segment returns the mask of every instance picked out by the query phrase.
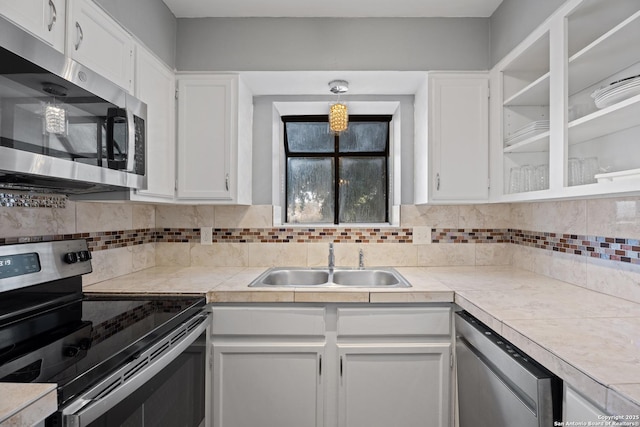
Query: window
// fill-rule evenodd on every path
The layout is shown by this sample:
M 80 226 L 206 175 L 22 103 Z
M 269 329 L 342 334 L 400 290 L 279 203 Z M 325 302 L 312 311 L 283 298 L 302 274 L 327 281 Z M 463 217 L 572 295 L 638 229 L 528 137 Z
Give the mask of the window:
M 388 174 L 389 152 L 389 124 L 392 116 L 350 116 L 348 130 L 338 135 L 332 134 L 328 129 L 327 116 L 283 116 L 286 163 L 286 223 L 381 223 L 389 221 L 389 178 Z

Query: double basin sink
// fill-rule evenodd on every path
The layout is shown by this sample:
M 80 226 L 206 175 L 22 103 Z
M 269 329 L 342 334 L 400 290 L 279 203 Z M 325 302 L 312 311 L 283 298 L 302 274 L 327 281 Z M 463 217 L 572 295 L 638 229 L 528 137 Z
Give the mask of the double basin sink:
M 361 268 L 357 269 L 343 268 L 307 268 L 285 267 L 276 267 L 267 270 L 251 283 L 249 287 L 360 287 L 395 288 L 412 287 L 394 268 Z

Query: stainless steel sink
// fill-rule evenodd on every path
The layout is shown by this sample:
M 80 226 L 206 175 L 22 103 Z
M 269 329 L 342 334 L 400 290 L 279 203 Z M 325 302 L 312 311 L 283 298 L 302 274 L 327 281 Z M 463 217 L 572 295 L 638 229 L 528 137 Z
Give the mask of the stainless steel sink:
M 266 275 L 262 274 L 259 284 L 263 286 L 317 286 L 328 282 L 329 276 L 329 272 L 324 270 L 304 269 L 272 269 L 268 270 Z M 249 286 L 258 286 L 255 282 Z
M 333 269 L 321 268 L 276 267 L 267 270 L 248 286 L 253 287 L 360 287 L 395 288 L 412 287 L 394 268 L 366 268 L 360 269 L 338 268 Z
M 400 275 L 391 271 L 379 269 L 368 269 L 364 270 L 339 270 L 334 272 L 333 281 L 336 285 L 347 286 L 366 287 L 370 286 L 381 287 L 397 287 L 402 283 Z

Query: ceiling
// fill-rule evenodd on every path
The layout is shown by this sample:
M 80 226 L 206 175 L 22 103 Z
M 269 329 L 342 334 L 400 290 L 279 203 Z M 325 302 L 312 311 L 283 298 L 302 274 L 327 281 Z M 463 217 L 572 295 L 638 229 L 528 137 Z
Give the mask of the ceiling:
M 212 17 L 415 17 L 490 17 L 503 0 L 325 0 L 319 1 L 313 0 L 163 0 L 177 18 Z

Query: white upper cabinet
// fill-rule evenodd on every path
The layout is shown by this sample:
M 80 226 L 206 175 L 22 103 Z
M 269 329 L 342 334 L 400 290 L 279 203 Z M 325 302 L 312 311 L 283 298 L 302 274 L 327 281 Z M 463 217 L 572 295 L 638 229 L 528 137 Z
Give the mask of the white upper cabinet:
M 146 154 L 147 189 L 136 191 L 135 195 L 143 197 L 131 197 L 135 199 L 144 200 L 148 197 L 168 199 L 173 199 L 175 191 L 175 73 L 141 45 L 136 45 L 135 53 L 135 96 L 142 101 L 147 104 L 146 134 L 147 138 Z
M 491 200 L 527 200 L 631 192 L 640 190 L 640 110 L 640 52 L 634 45 L 640 38 L 640 3 L 636 0 L 572 0 L 567 2 L 491 71 L 492 87 L 492 171 L 497 185 L 492 187 Z
M 65 0 L 0 0 L 0 14 L 44 41 L 59 51 L 64 53 L 65 45 L 65 19 L 66 11 Z
M 251 204 L 251 187 L 252 165 L 251 145 L 252 141 L 252 95 L 237 75 L 203 74 L 185 74 L 178 76 L 178 175 L 177 198 L 182 201 L 240 204 Z
M 425 86 L 416 94 L 415 109 L 415 158 L 414 162 L 415 184 L 415 203 L 443 202 L 443 203 L 488 201 L 489 170 L 489 81 L 487 73 L 439 73 L 429 73 Z
M 133 39 L 126 31 L 98 6 L 92 0 L 68 0 L 68 16 L 66 40 L 67 55 L 130 92 L 133 90 Z

